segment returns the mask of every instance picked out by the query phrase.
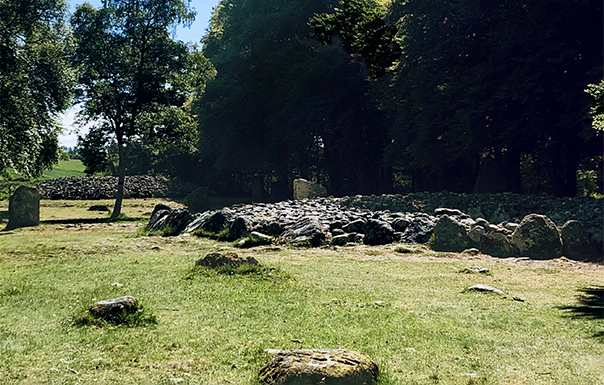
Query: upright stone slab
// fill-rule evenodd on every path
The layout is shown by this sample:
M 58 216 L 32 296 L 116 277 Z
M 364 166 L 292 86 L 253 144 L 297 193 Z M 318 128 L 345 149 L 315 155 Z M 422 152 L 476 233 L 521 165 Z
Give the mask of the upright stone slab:
M 36 188 L 20 186 L 10 198 L 9 203 L 9 221 L 5 230 L 10 230 L 18 228 L 39 225 L 40 219 L 40 194 Z
M 312 199 L 318 197 L 323 197 L 327 195 L 327 191 L 325 187 L 319 184 L 302 179 L 297 179 L 293 181 L 294 195 L 294 199 L 297 200 L 307 199 L 305 198 Z

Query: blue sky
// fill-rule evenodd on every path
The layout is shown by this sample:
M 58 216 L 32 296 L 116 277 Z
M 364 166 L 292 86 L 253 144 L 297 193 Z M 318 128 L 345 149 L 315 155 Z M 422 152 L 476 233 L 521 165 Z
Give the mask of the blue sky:
M 212 13 L 212 9 L 218 5 L 219 0 L 191 0 L 190 5 L 194 8 L 197 13 L 195 21 L 189 28 L 183 27 L 178 27 L 176 31 L 176 39 L 181 40 L 185 42 L 198 43 L 208 27 L 210 18 Z M 73 107 L 60 117 L 64 130 L 63 135 L 59 136 L 60 146 L 74 147 L 77 140 L 77 135 L 74 131 L 77 127 L 73 126 L 74 116 L 78 108 Z M 70 10 L 73 11 L 77 5 L 87 2 L 96 7 L 101 6 L 101 0 L 90 0 L 86 1 L 74 0 L 67 0 L 70 6 Z

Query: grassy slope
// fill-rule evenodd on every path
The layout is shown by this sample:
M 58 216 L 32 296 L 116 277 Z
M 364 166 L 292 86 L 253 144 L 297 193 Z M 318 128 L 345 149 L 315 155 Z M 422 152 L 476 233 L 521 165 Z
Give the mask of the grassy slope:
M 87 175 L 83 172 L 85 168 L 83 164 L 80 160 L 73 160 L 65 161 L 61 160 L 53 169 L 44 173 L 41 179 L 45 180 L 57 178 L 75 176 L 79 176 L 83 177 Z
M 578 288 L 604 282 L 604 267 L 566 263 L 544 265 L 537 262 L 523 266 L 496 259 L 455 259 L 417 247 L 412 254 L 397 254 L 392 247 L 305 250 L 260 248 L 236 252 L 256 257 L 262 264 L 277 269 L 269 276 L 219 275 L 192 270 L 195 260 L 209 252 L 223 250 L 230 245 L 191 237 L 162 238 L 141 236 L 136 223 L 105 225 L 45 225 L 0 236 L 0 383 L 21 384 L 129 383 L 148 384 L 253 384 L 258 371 L 267 358 L 265 349 L 315 348 L 347 348 L 367 352 L 379 365 L 383 373 L 380 384 L 600 384 L 604 366 L 604 321 L 569 317 L 558 307 L 574 303 Z M 159 320 L 158 325 L 144 328 L 106 327 L 76 327 L 72 322 L 92 301 L 126 295 L 136 295 Z M 476 283 L 490 284 L 507 292 L 508 297 L 463 292 L 464 288 Z M 459 273 L 464 266 L 488 266 L 494 274 L 488 276 Z M 143 212 L 149 208 L 139 202 L 130 212 Z M 525 302 L 512 301 L 512 296 L 521 297 Z M 116 281 L 124 286 L 110 287 Z

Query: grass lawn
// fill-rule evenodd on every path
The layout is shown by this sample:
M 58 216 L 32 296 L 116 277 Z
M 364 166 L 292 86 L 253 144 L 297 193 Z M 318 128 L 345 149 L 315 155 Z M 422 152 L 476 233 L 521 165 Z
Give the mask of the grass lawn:
M 265 247 L 239 250 L 228 244 L 192 236 L 148 237 L 141 230 L 157 200 L 125 200 L 124 212 L 135 220 L 119 223 L 91 223 L 93 218 L 105 219 L 108 214 L 87 212 L 86 208 L 100 202 L 42 201 L 42 225 L 0 234 L 0 384 L 255 384 L 258 371 L 268 358 L 267 349 L 322 348 L 345 348 L 365 352 L 377 362 L 382 373 L 378 384 L 602 384 L 604 365 L 604 319 L 573 316 L 561 307 L 575 305 L 579 289 L 604 283 L 604 266 L 562 260 L 530 261 L 432 252 L 422 245 L 407 246 L 404 254 L 399 246 L 309 249 Z M 84 325 L 77 324 L 91 302 L 131 294 L 142 302 L 148 315 L 156 316 L 158 323 L 139 327 Z M 193 267 L 197 259 L 213 252 L 235 251 L 241 256 L 252 256 L 267 268 L 256 274 L 219 274 Z M 466 292 L 466 288 L 479 282 L 504 290 L 505 296 Z M 491 274 L 469 274 L 460 272 L 471 265 L 490 268 Z M 0 211 L 6 211 L 7 202 L 0 202 Z

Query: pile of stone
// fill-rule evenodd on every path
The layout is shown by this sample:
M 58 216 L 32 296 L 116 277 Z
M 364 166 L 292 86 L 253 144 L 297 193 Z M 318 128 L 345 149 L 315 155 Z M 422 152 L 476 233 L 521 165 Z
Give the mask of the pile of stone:
M 162 231 L 169 230 L 168 234 L 192 233 L 200 229 L 207 233 L 218 233 L 228 228 L 231 236 L 235 238 L 247 237 L 253 232 L 274 237 L 279 242 L 317 246 L 328 242 L 334 245 L 344 245 L 348 243 L 364 243 L 370 245 L 388 244 L 396 241 L 414 243 L 423 243 L 429 240 L 438 218 L 425 213 L 392 213 L 387 210 L 374 212 L 355 209 L 342 208 L 334 199 L 326 198 L 291 200 L 274 203 L 262 203 L 234 206 L 217 210 L 212 210 L 192 215 L 185 209 L 171 209 L 165 204 L 157 205 L 147 226 L 147 231 Z
M 118 177 L 65 177 L 46 181 L 37 185 L 37 187 L 44 199 L 60 200 L 90 200 L 113 199 L 117 190 Z M 136 176 L 126 176 L 124 187 L 124 194 L 126 198 L 141 198 L 164 197 L 168 194 L 167 180 L 163 177 L 157 176 L 138 175 Z
M 480 252 L 498 257 L 525 256 L 534 259 L 549 259 L 565 256 L 570 259 L 596 261 L 604 261 L 601 250 L 598 250 L 598 245 L 588 238 L 581 222 L 574 220 L 568 221 L 560 228 L 546 216 L 538 214 L 530 214 L 524 217 L 520 223 L 504 222 L 498 225 L 494 225 L 481 218 L 474 220 L 467 215 L 458 210 L 444 209 L 436 209 L 437 213 L 442 214 L 436 225 L 431 246 L 435 251 L 460 252 L 469 249 L 478 249 Z
M 519 223 L 529 214 L 539 214 L 547 216 L 560 228 L 570 220 L 580 220 L 590 239 L 597 243 L 603 244 L 604 206 L 604 200 L 584 197 L 576 198 L 559 198 L 548 196 L 530 196 L 510 193 L 478 194 L 451 193 L 446 191 L 435 193 L 420 192 L 406 195 L 354 196 L 334 199 L 342 206 L 348 208 L 355 208 L 372 211 L 387 210 L 394 212 L 418 212 L 433 213 L 438 208 L 444 207 L 457 209 L 475 219 L 483 218 L 492 223 L 496 224 L 508 222 Z
M 434 250 L 459 252 L 469 248 L 476 248 L 483 253 L 501 257 L 524 256 L 540 259 L 556 258 L 566 254 L 568 258 L 587 260 L 601 260 L 603 243 L 591 237 L 579 221 L 570 221 L 560 229 L 547 217 L 540 215 L 529 215 L 518 223 L 505 221 L 495 225 L 482 218 L 474 218 L 458 209 L 437 208 L 430 214 L 423 212 L 395 212 L 388 209 L 374 211 L 341 205 L 344 198 L 316 198 L 318 199 L 291 200 L 271 204 L 265 203 L 241 205 L 194 214 L 183 208 L 173 210 L 165 204 L 157 205 L 147 227 L 148 231 L 166 231 L 170 234 L 191 233 L 201 230 L 205 233 L 219 233 L 227 229 L 232 239 L 244 238 L 253 233 L 273 238 L 276 243 L 300 244 L 310 246 L 329 244 L 336 246 L 353 245 L 359 243 L 370 245 L 383 245 L 395 242 L 410 243 L 427 243 L 431 238 Z M 601 235 L 601 230 L 593 233 Z

